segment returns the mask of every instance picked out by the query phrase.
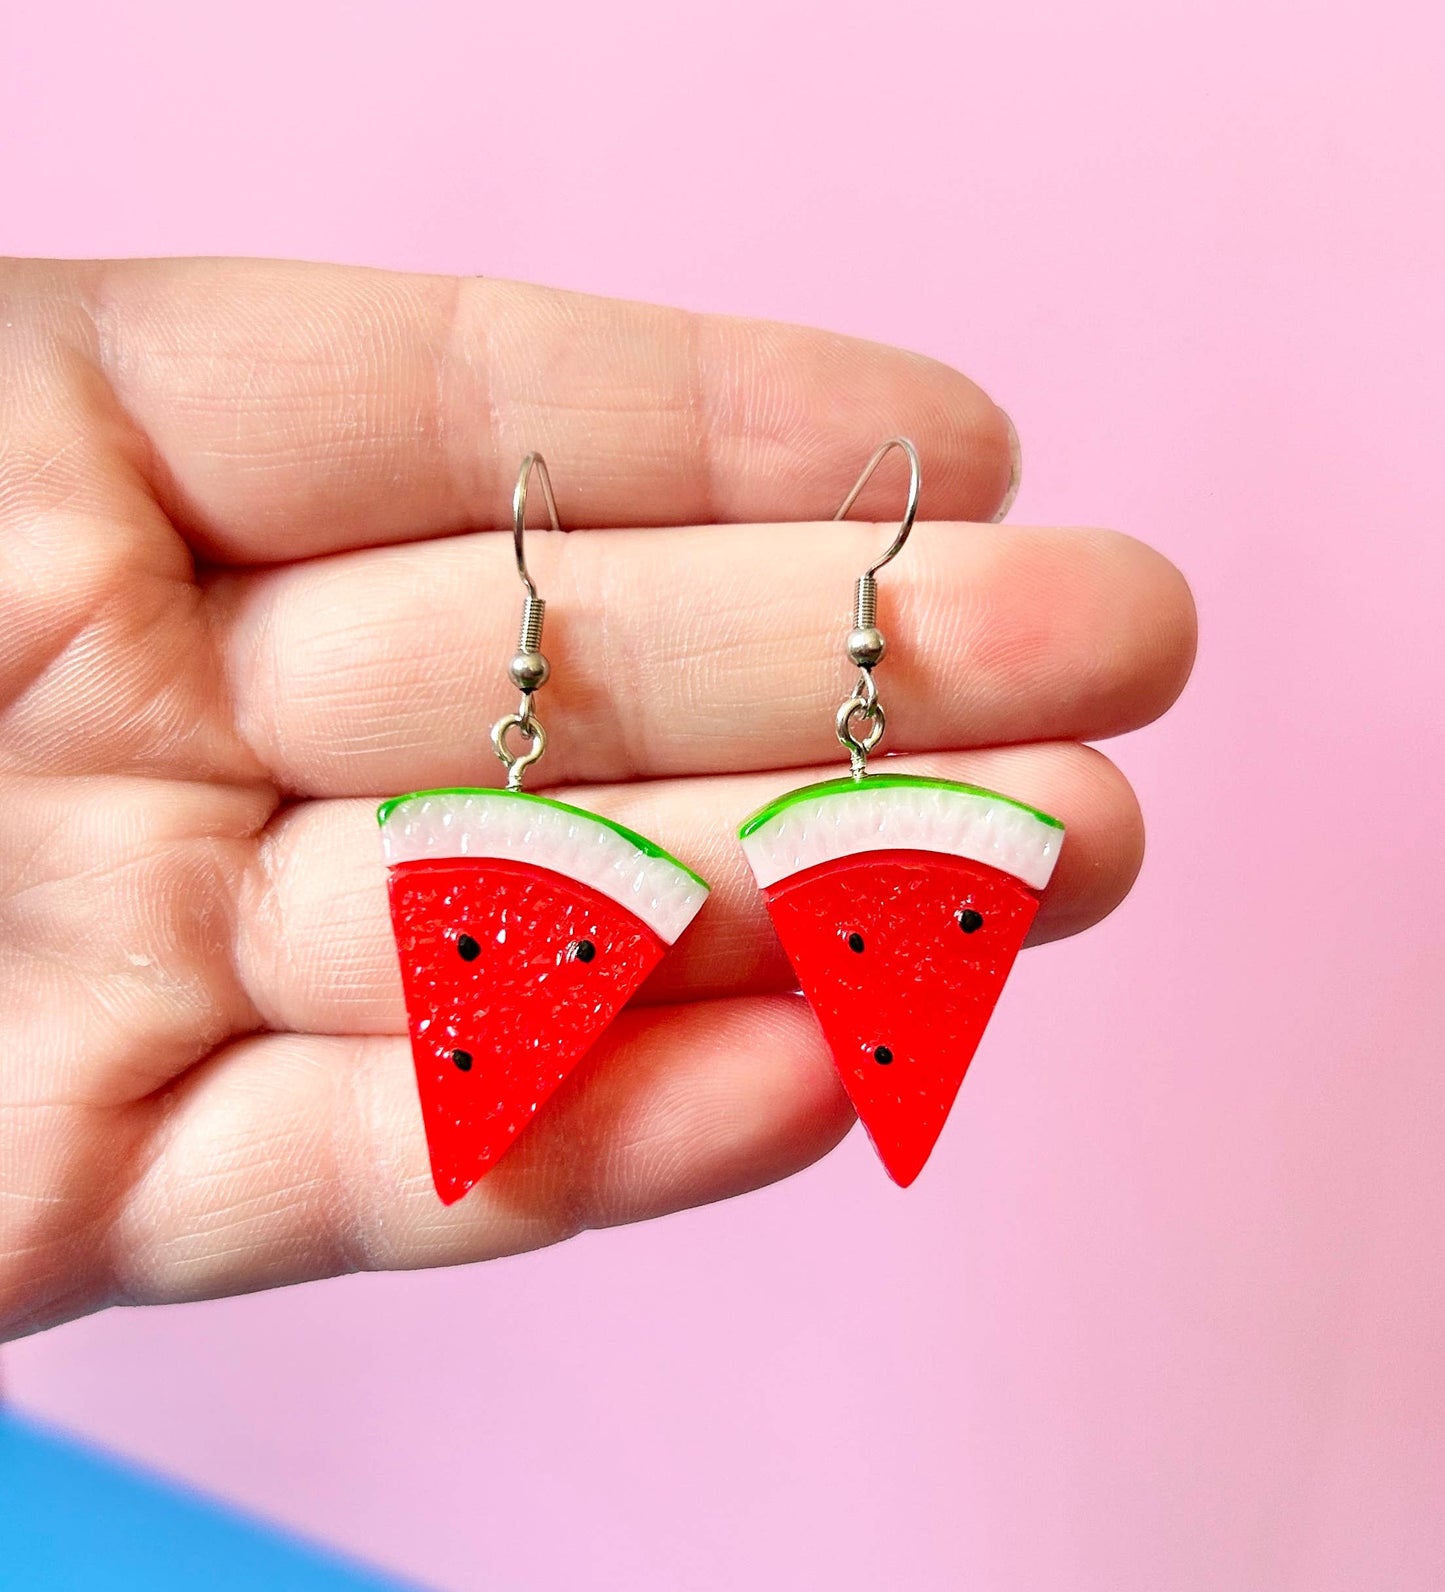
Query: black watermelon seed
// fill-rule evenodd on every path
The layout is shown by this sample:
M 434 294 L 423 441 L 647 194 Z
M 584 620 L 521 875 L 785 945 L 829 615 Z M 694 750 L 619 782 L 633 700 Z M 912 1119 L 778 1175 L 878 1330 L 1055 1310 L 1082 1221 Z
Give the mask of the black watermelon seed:
M 574 943 L 572 950 L 572 954 L 576 960 L 589 964 L 595 957 L 597 953 L 595 944 L 591 941 L 585 939 Z
M 479 957 L 481 947 L 475 939 L 467 934 L 461 934 L 457 941 L 457 950 L 462 959 L 469 962 Z
M 887 1045 L 879 1045 L 874 1052 L 874 1058 L 877 1063 L 885 1066 L 891 1064 L 894 1058 L 893 1053 Z
M 473 1064 L 473 1058 L 470 1053 L 462 1049 L 454 1049 L 451 1058 L 457 1068 L 464 1072 L 469 1071 Z
M 847 935 L 846 943 L 851 951 L 861 954 L 865 948 L 865 942 L 863 936 L 855 931 Z
M 972 909 L 962 909 L 957 916 L 957 920 L 960 927 L 965 934 L 972 934 L 982 927 L 984 920 L 980 913 Z

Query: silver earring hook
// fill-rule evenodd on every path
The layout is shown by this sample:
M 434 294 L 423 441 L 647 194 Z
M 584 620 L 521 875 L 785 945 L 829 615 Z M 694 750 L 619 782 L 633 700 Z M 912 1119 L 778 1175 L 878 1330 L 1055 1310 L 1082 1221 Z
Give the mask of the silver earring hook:
M 532 695 L 547 682 L 551 667 L 541 648 L 546 606 L 527 568 L 524 545 L 529 478 L 535 469 L 540 480 L 552 530 L 561 531 L 548 467 L 540 452 L 529 452 L 522 461 L 513 495 L 513 536 L 516 567 L 526 592 L 516 653 L 508 666 L 509 678 L 522 694 L 518 710 L 497 721 L 490 734 L 494 752 L 507 769 L 507 789 L 520 791 L 525 770 L 542 757 L 548 743 L 545 729 L 532 710 Z M 506 741 L 513 731 L 531 743 L 524 752 L 512 752 Z
M 854 779 L 866 777 L 868 756 L 880 743 L 886 727 L 886 718 L 872 673 L 887 651 L 887 641 L 876 622 L 878 589 L 876 575 L 901 552 L 914 526 L 921 487 L 921 465 L 915 444 L 907 437 L 894 437 L 879 445 L 834 517 L 834 522 L 844 519 L 885 457 L 896 447 L 907 455 L 910 471 L 907 501 L 899 528 L 889 548 L 857 580 L 854 593 L 853 624 L 846 643 L 849 660 L 859 668 L 858 682 L 852 695 L 841 705 L 834 721 L 837 738 L 849 754 Z
M 535 451 L 527 454 L 521 464 L 513 495 L 513 526 L 514 548 L 517 570 L 530 598 L 538 599 L 537 589 L 527 569 L 524 545 L 528 485 L 530 476 L 535 468 L 540 479 L 552 530 L 561 532 L 549 471 L 543 456 Z
M 900 553 L 911 532 L 916 516 L 921 486 L 921 465 L 915 444 L 907 437 L 894 437 L 884 442 L 876 450 L 833 518 L 836 523 L 847 516 L 876 470 L 889 453 L 896 448 L 904 452 L 908 458 L 910 473 L 908 495 L 903 516 L 896 536 L 886 552 L 865 573 L 865 579 L 871 579 Z

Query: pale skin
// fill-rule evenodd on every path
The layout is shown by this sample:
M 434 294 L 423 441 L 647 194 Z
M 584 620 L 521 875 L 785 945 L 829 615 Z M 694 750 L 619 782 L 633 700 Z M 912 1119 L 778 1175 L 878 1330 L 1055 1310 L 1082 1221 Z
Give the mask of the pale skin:
M 1103 755 L 1080 744 L 1144 725 L 1176 698 L 1193 660 L 1195 613 L 1180 573 L 1141 542 L 1107 531 L 993 525 L 1016 475 L 1007 419 L 977 385 L 930 359 L 815 331 L 680 313 L 491 281 L 238 262 L 0 264 L 0 1338 L 111 1305 L 214 1297 L 365 1268 L 411 1268 L 486 1259 L 743 1192 L 806 1167 L 840 1140 L 853 1119 L 734 840 L 738 820 L 783 789 L 840 772 L 832 719 L 852 677 L 842 651 L 851 581 L 886 544 L 904 473 L 895 456 L 843 526 L 826 523 L 876 443 L 898 432 L 916 439 L 926 468 L 920 523 L 884 577 L 879 617 L 892 646 L 877 674 L 898 768 L 976 781 L 1058 815 L 1069 835 L 1033 939 L 1079 933 L 1121 902 L 1142 861 L 1142 819 L 1127 782 Z M 433 1193 L 416 1101 L 373 811 L 378 799 L 418 787 L 501 781 L 486 731 L 516 701 L 505 675 L 520 600 L 507 527 L 514 473 L 528 449 L 547 455 L 567 535 L 531 535 L 528 562 L 547 600 L 552 679 L 536 700 L 552 744 L 530 783 L 643 831 L 713 881 L 711 902 L 647 987 L 494 1171 L 450 1209 Z

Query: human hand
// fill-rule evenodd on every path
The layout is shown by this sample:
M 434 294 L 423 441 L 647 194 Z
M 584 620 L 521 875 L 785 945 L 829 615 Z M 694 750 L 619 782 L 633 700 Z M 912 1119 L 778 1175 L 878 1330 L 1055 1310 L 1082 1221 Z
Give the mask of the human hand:
M 1011 482 L 1008 422 L 978 388 L 934 361 L 821 333 L 614 303 L 504 283 L 237 262 L 61 264 L 0 265 L 0 991 L 0 1336 L 20 1334 L 105 1305 L 211 1297 L 357 1269 L 425 1266 L 487 1258 L 741 1192 L 804 1167 L 839 1140 L 853 1118 L 734 840 L 737 821 L 780 790 L 839 771 L 832 715 L 850 683 L 840 633 L 852 579 L 882 548 L 886 527 L 826 521 L 881 438 L 911 434 L 924 458 L 923 515 L 881 598 L 891 650 L 881 678 L 898 768 L 973 780 L 1059 815 L 1070 834 L 1033 938 L 1071 935 L 1107 914 L 1130 888 L 1142 853 L 1141 819 L 1124 778 L 1081 744 L 1144 724 L 1178 694 L 1193 656 L 1194 612 L 1182 577 L 1143 544 L 1106 532 L 981 525 L 998 511 Z M 374 818 L 376 799 L 425 786 L 500 782 L 487 728 L 514 698 L 505 676 L 518 603 L 507 504 L 519 458 L 532 448 L 549 459 L 566 535 L 530 533 L 527 558 L 546 597 L 553 677 L 539 703 L 552 746 L 532 781 L 646 833 L 714 882 L 711 902 L 650 983 L 499 1165 L 457 1206 L 438 1204 L 427 1168 Z M 884 470 L 855 512 L 892 521 L 900 488 Z

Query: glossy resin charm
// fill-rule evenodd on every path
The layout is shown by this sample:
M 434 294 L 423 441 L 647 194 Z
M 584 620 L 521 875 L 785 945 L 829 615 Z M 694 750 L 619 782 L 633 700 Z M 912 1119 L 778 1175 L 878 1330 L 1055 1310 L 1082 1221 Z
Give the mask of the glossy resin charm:
M 379 814 L 410 1035 L 434 1183 L 444 1204 L 460 1199 L 504 1152 L 601 1034 L 701 908 L 709 890 L 703 881 L 651 841 L 582 809 L 520 791 L 453 789 L 411 794 L 386 802 Z
M 903 1187 L 914 1181 L 935 1144 L 1056 863 L 1064 832 L 1058 821 L 1012 800 L 968 785 L 907 776 L 877 775 L 820 784 L 791 792 L 749 818 L 739 830 L 744 852 L 764 895 L 772 921 L 823 1031 L 852 1104 L 892 1178 Z

